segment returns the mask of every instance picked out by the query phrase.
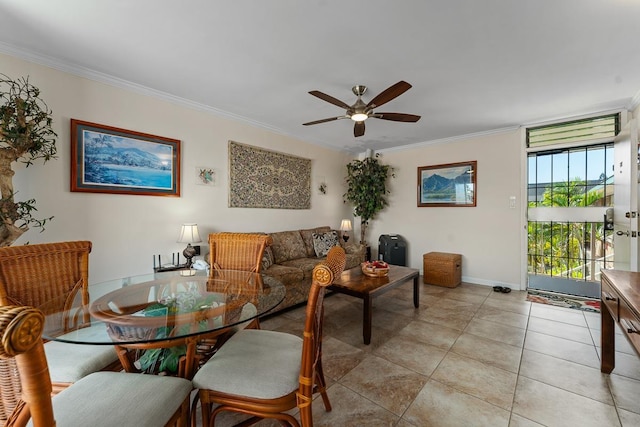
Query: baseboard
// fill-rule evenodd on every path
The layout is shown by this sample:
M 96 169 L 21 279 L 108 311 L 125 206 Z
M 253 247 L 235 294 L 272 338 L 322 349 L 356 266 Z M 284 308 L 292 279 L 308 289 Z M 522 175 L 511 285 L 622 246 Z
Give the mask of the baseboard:
M 513 290 L 527 290 L 518 283 L 511 283 L 485 279 L 477 278 L 466 276 L 462 276 L 462 282 L 475 284 L 493 287 L 494 286 L 499 286 L 511 288 Z

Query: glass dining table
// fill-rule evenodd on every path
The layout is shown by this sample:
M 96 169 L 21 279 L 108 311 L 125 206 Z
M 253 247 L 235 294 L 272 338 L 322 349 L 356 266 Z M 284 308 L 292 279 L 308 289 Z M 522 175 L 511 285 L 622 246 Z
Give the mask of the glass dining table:
M 285 286 L 271 276 L 250 272 L 213 269 L 209 272 L 202 270 L 182 270 L 135 276 L 89 285 L 90 301 L 82 301 L 79 296 L 69 295 L 65 301 L 50 300 L 38 308 L 45 314 L 43 339 L 81 345 L 114 345 L 124 371 L 171 374 L 191 379 L 198 368 L 230 333 L 268 313 L 285 299 Z

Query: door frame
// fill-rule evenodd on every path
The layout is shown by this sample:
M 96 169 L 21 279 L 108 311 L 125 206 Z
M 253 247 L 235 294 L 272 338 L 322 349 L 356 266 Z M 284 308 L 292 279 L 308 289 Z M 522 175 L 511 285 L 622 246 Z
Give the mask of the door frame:
M 531 152 L 548 151 L 555 149 L 564 149 L 588 145 L 594 145 L 611 142 L 611 138 L 596 139 L 588 141 L 554 145 L 532 148 L 527 148 L 527 128 L 549 125 L 575 120 L 590 118 L 596 116 L 610 114 L 619 114 L 620 120 L 620 128 L 623 129 L 631 117 L 630 112 L 626 110 L 611 110 L 601 112 L 542 122 L 529 123 L 521 126 L 520 131 L 520 138 L 521 156 L 520 160 L 521 172 L 520 176 L 521 184 L 520 202 L 521 216 L 520 227 L 521 277 L 520 290 L 528 290 L 528 247 L 527 243 L 528 239 L 528 191 L 527 187 L 528 177 L 528 154 Z

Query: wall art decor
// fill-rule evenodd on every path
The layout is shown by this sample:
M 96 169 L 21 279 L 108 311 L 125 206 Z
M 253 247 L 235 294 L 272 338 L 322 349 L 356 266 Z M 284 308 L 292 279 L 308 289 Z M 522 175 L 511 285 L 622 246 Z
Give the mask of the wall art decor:
M 93 123 L 71 119 L 71 192 L 87 192 L 180 197 L 180 141 L 172 139 Z
M 315 176 L 314 179 L 315 184 L 311 184 L 316 188 L 318 196 L 319 195 L 326 195 L 328 190 L 328 186 L 326 180 L 324 176 Z
M 418 167 L 417 202 L 417 207 L 476 207 L 476 202 L 477 190 L 476 186 L 477 174 L 477 161 L 464 162 Z
M 229 207 L 260 208 L 291 209 L 311 209 L 311 160 L 265 149 L 229 141 Z
M 195 170 L 196 184 L 201 185 L 216 186 L 216 174 L 215 169 L 208 167 L 196 167 Z

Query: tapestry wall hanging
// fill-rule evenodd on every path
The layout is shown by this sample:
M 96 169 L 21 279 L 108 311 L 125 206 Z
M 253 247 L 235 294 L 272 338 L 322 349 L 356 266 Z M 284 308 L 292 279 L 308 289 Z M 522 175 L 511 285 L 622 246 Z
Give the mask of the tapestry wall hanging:
M 229 140 L 229 207 L 292 209 L 311 209 L 311 160 L 234 142 Z

